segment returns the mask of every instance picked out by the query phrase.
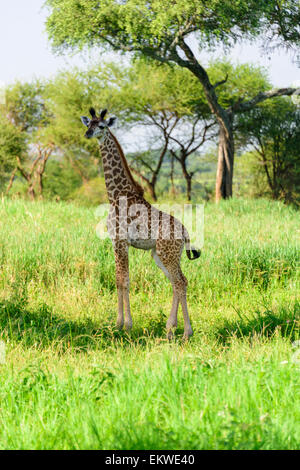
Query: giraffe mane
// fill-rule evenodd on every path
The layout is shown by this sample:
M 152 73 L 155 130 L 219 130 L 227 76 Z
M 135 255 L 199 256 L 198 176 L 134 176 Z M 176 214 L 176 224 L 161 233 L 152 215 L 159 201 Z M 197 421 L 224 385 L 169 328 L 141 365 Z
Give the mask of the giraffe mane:
M 109 131 L 111 135 L 115 142 L 119 152 L 124 169 L 127 174 L 129 179 L 137 191 L 139 195 L 143 196 L 144 192 L 144 190 L 140 184 L 135 181 L 130 170 L 125 156 L 120 144 L 115 136 Z

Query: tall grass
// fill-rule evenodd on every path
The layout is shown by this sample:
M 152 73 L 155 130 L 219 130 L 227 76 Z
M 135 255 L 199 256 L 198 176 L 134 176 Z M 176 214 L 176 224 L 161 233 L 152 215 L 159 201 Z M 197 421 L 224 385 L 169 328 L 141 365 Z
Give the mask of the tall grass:
M 188 344 L 182 343 L 183 324 L 180 312 L 178 334 L 170 344 L 165 338 L 165 322 L 171 306 L 171 286 L 148 254 L 134 249 L 130 250 L 131 299 L 134 323 L 133 331 L 129 334 L 115 330 L 116 302 L 113 253 L 110 242 L 98 240 L 95 230 L 97 222 L 94 210 L 61 203 L 31 203 L 4 199 L 0 205 L 0 339 L 6 343 L 6 362 L 0 366 L 0 448 L 49 449 L 108 449 L 212 449 L 290 449 L 299 447 L 299 399 L 300 365 L 298 352 L 293 345 L 299 338 L 300 305 L 299 300 L 299 217 L 296 211 L 279 203 L 262 200 L 252 201 L 234 200 L 217 205 L 208 204 L 205 209 L 205 242 L 201 258 L 191 263 L 183 254 L 182 267 L 189 281 L 188 302 L 195 335 Z

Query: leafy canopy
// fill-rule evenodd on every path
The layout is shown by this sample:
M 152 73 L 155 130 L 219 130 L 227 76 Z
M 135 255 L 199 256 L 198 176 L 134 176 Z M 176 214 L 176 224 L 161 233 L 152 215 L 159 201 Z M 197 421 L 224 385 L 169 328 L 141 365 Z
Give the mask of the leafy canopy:
M 175 65 L 173 66 L 162 65 L 151 61 L 138 60 L 133 62 L 128 66 L 118 66 L 114 64 L 109 64 L 107 71 L 112 70 L 112 72 L 118 70 L 119 73 L 109 73 L 110 77 L 109 86 L 109 100 L 114 108 L 114 113 L 118 110 L 123 111 L 127 114 L 127 120 L 134 120 L 143 119 L 144 115 L 153 116 L 160 116 L 162 113 L 176 116 L 179 118 L 186 116 L 193 116 L 196 111 L 201 112 L 204 117 L 210 114 L 210 112 L 204 94 L 203 89 L 196 77 L 192 76 L 187 70 Z
M 16 157 L 18 157 L 22 160 L 24 158 L 24 154 L 26 147 L 26 134 L 6 119 L 0 119 L 0 183 L 3 183 L 16 166 Z
M 257 35 L 262 29 L 265 17 L 271 14 L 275 1 L 255 0 L 192 0 L 85 0 L 47 0 L 46 4 L 50 11 L 46 26 L 54 47 L 59 48 L 80 48 L 102 44 L 118 49 L 149 52 L 149 48 L 159 50 L 160 54 L 165 55 L 168 49 L 191 33 L 196 33 L 201 45 L 213 45 L 219 42 L 229 43 L 247 35 Z
M 29 135 L 35 132 L 40 128 L 44 127 L 49 123 L 50 115 L 45 105 L 45 91 L 47 84 L 39 80 L 34 80 L 31 82 L 17 82 L 7 87 L 6 92 L 6 98 L 5 111 L 8 118 L 12 122 L 23 131 L 27 132 Z
M 268 183 L 272 192 L 274 198 L 282 197 L 286 201 L 299 201 L 300 189 L 300 156 L 299 152 L 300 134 L 300 110 L 288 98 L 280 97 L 266 102 L 252 109 L 249 113 L 245 113 L 237 116 L 237 131 L 244 137 L 247 144 L 252 144 L 260 161 L 259 169 L 262 173 L 266 173 Z

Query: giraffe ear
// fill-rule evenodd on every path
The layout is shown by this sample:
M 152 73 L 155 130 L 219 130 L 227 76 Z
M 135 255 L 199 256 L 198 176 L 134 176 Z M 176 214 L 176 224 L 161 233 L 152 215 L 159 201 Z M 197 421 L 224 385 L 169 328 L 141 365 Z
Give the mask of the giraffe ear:
M 87 127 L 89 126 L 90 120 L 87 116 L 81 116 L 81 120 L 83 124 Z
M 96 112 L 94 108 L 92 106 L 89 110 L 90 114 L 91 114 L 92 118 L 96 117 Z
M 113 117 L 109 118 L 108 122 L 107 120 L 107 125 L 108 127 L 112 127 L 117 119 L 114 115 Z
M 103 109 L 105 110 L 102 110 L 100 114 L 100 118 L 103 120 L 107 112 L 107 109 Z

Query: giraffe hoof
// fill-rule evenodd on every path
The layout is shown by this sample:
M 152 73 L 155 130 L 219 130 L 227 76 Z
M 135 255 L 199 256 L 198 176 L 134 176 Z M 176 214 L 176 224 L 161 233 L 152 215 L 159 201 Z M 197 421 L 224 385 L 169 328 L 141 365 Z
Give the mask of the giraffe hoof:
M 124 321 L 122 319 L 121 321 L 117 320 L 116 324 L 116 328 L 119 330 L 122 330 L 124 325 Z
M 188 329 L 190 330 L 185 331 L 183 336 L 183 340 L 187 341 L 193 334 L 193 333 L 192 329 Z
M 167 338 L 170 342 L 174 337 L 174 332 L 172 330 L 168 330 L 170 331 L 167 331 Z
M 132 328 L 132 322 L 125 322 L 125 329 L 128 333 Z
M 177 323 L 176 325 L 168 326 L 167 327 L 167 339 L 170 340 L 174 339 L 175 335 L 175 331 L 177 327 Z

